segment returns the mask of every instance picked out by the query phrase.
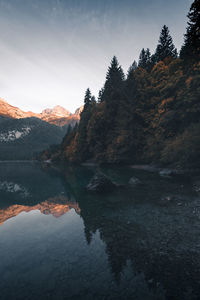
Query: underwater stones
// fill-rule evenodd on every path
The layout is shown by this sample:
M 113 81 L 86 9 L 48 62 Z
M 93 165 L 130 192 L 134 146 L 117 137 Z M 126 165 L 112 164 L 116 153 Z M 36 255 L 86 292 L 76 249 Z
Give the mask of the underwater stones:
M 193 190 L 198 193 L 200 193 L 200 180 L 196 181 L 193 183 Z
M 134 186 L 142 184 L 142 183 L 139 179 L 135 177 L 131 177 L 128 183 L 130 184 L 128 185 Z
M 181 195 L 166 195 L 162 197 L 161 198 L 162 204 L 173 203 L 179 206 L 181 206 L 186 200 L 187 202 L 187 198 Z
M 190 173 L 183 170 L 171 169 L 162 169 L 159 173 L 160 176 L 164 178 L 175 179 L 179 181 L 185 182 L 189 183 L 191 179 Z

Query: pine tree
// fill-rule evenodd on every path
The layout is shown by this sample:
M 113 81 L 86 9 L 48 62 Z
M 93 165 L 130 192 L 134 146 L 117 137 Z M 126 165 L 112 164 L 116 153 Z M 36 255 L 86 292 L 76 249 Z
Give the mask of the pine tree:
M 171 35 L 170 35 L 168 27 L 165 25 L 164 25 L 161 32 L 158 45 L 157 46 L 155 54 L 155 61 L 157 62 L 162 61 L 166 58 L 168 57 L 177 58 L 177 50 L 174 45 L 173 42 Z
M 106 81 L 102 90 L 101 101 L 107 101 L 109 102 L 110 97 L 113 92 L 113 91 L 117 91 L 121 89 L 123 81 L 124 81 L 125 77 L 124 73 L 121 66 L 120 66 L 116 56 L 114 56 L 108 69 L 106 76 Z
M 114 84 L 115 82 L 124 80 L 125 77 L 122 69 L 121 66 L 120 66 L 116 56 L 114 56 L 111 62 L 111 64 L 109 68 L 108 67 L 108 71 L 106 76 L 106 80 L 107 82 L 109 81 L 113 81 Z
M 188 24 L 187 31 L 185 35 L 185 41 L 180 54 L 181 58 L 193 57 L 194 58 L 200 58 L 200 2 L 199 0 L 195 0 L 192 4 L 189 12 L 187 16 L 188 16 L 189 19 Z
M 94 95 L 93 97 L 89 88 L 88 88 L 85 93 L 84 102 L 84 108 L 81 114 L 81 117 L 78 129 L 78 130 L 77 151 L 78 155 L 77 159 L 85 159 L 88 157 L 89 153 L 88 149 L 87 136 L 87 129 L 88 123 L 91 117 L 92 113 L 93 105 L 97 103 L 96 102 Z
M 102 101 L 103 94 L 104 92 L 104 88 L 103 88 L 99 91 L 98 96 L 98 103 L 101 103 Z
M 152 64 L 151 54 L 149 48 L 146 49 L 146 50 L 143 48 L 140 54 L 139 59 L 138 66 L 149 71 L 151 70 L 153 65 Z
M 146 52 L 144 48 L 143 48 L 140 53 L 139 58 L 138 66 L 142 68 L 145 68 L 146 66 Z
M 88 108 L 90 106 L 92 98 L 91 92 L 89 88 L 86 90 L 86 91 L 84 99 L 84 110 Z
M 95 96 L 92 96 L 91 99 L 91 104 L 94 104 L 92 105 L 96 104 L 96 101 Z
M 129 68 L 127 74 L 127 79 L 132 76 L 132 75 L 137 68 L 138 66 L 136 61 L 134 59 L 134 61 Z

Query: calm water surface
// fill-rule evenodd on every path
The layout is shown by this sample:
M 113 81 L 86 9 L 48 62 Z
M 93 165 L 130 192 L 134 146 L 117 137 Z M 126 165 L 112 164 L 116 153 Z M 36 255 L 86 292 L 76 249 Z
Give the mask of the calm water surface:
M 57 166 L 42 166 L 38 163 L 0 162 L 0 299 L 87 299 L 161 299 L 180 300 L 200 299 L 200 196 L 193 189 L 193 178 L 161 178 L 159 174 L 125 167 L 100 169 L 114 181 L 125 186 L 108 195 L 89 195 L 84 188 L 95 172 L 95 168 L 81 167 L 64 169 Z M 136 187 L 128 185 L 128 181 L 133 176 L 139 178 L 143 184 Z

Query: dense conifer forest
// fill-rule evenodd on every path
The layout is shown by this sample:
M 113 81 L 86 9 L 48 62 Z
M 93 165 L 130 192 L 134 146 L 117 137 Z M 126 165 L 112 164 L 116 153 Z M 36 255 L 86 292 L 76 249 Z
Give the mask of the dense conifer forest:
M 195 0 L 192 5 L 188 14 L 188 26 L 180 53 L 176 49 L 168 27 L 164 25 L 161 31 L 157 47 L 153 55 L 148 48 L 141 51 L 138 63 L 134 60 L 126 76 L 116 57 L 114 56 L 108 69 L 104 86 L 100 91 L 98 99 L 93 96 L 89 88 L 85 92 L 84 107 L 79 125 L 69 129 L 60 146 L 44 151 L 42 155 L 42 159 L 63 160 L 72 163 L 81 163 L 89 160 L 101 163 L 158 163 L 164 165 L 172 165 L 176 167 L 200 167 L 200 36 L 200 0 Z

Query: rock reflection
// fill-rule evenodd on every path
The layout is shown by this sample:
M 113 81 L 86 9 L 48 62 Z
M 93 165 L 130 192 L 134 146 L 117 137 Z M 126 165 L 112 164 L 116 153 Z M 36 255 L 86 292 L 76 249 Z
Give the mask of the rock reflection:
M 200 252 L 197 244 L 200 228 L 199 216 L 194 214 L 194 207 L 197 207 L 199 200 L 192 196 L 191 190 L 186 186 L 185 190 L 179 183 L 165 179 L 159 179 L 144 173 L 145 188 L 142 186 L 131 190 L 127 188 L 122 191 L 118 191 L 107 195 L 100 196 L 83 193 L 83 184 L 80 186 L 79 176 L 81 176 L 81 169 L 77 175 L 75 170 L 72 176 L 73 180 L 71 182 L 69 171 L 65 173 L 65 178 L 75 187 L 77 200 L 80 208 L 80 214 L 84 222 L 84 227 L 85 237 L 89 245 L 92 243 L 93 236 L 96 232 L 100 232 L 100 238 L 104 241 L 110 269 L 118 285 L 124 284 L 124 276 L 129 262 L 132 270 L 127 277 L 129 293 L 131 294 L 131 286 L 136 275 L 143 274 L 148 287 L 155 292 L 153 299 L 188 299 L 197 299 L 200 294 L 200 287 L 198 279 L 200 276 Z M 163 206 L 163 194 L 170 191 L 180 195 L 173 201 L 168 201 Z M 131 296 L 127 293 L 127 297 Z
M 85 187 L 97 169 L 78 167 L 63 168 L 46 166 L 44 171 L 37 167 L 24 166 L 20 174 L 14 176 L 8 169 L 7 174 L 8 180 L 2 171 L 1 181 L 16 182 L 30 191 L 31 198 L 23 199 L 14 197 L 15 193 L 1 194 L 7 196 L 5 207 L 3 201 L 0 210 L 0 224 L 24 211 L 40 210 L 42 214 L 50 214 L 57 218 L 66 213 L 73 208 L 81 218 L 76 219 L 75 213 L 70 216 L 75 225 L 71 227 L 63 222 L 62 227 L 57 227 L 59 222 L 54 222 L 54 218 L 46 218 L 50 225 L 52 230 L 57 228 L 56 243 L 49 241 L 49 256 L 42 257 L 48 260 L 48 264 L 44 265 L 44 272 L 46 271 L 47 265 L 54 268 L 54 272 L 50 272 L 50 277 L 54 276 L 58 287 L 54 289 L 55 294 L 60 289 L 68 299 L 148 299 L 185 300 L 199 299 L 200 291 L 200 249 L 199 238 L 200 228 L 199 197 L 197 193 L 192 192 L 192 186 L 190 182 L 180 182 L 141 170 L 137 173 L 131 168 L 104 168 L 100 169 L 114 181 L 125 187 L 104 195 L 90 194 L 86 192 Z M 126 185 L 133 176 L 140 179 L 143 184 L 136 186 Z M 80 296 L 77 291 L 77 298 L 73 298 L 74 292 L 80 288 Z M 47 243 L 46 234 L 45 232 L 43 240 Z M 101 294 L 92 297 L 96 292 Z M 94 265 L 97 258 L 98 265 Z M 12 204 L 8 207 L 9 200 Z M 52 239 L 56 238 L 52 233 Z M 35 245 L 40 249 L 41 245 Z M 85 280 L 88 276 L 89 280 Z

